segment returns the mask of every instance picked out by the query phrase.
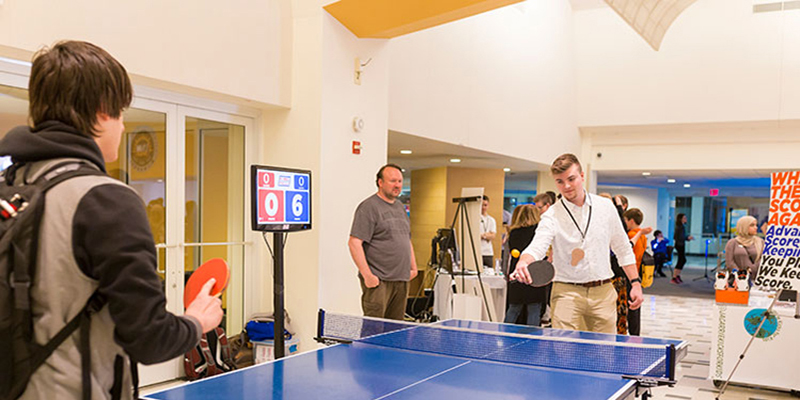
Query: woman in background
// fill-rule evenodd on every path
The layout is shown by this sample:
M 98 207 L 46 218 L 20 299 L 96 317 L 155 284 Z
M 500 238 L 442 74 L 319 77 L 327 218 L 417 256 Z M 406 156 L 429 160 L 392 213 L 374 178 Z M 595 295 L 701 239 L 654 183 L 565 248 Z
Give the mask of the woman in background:
M 526 325 L 539 326 L 541 312 L 547 300 L 547 287 L 534 287 L 515 281 L 509 281 L 507 296 L 509 305 L 504 322 L 509 323 L 515 323 L 525 307 L 527 313 Z M 521 252 L 531 243 L 540 219 L 539 211 L 534 205 L 526 204 L 515 208 L 512 218 L 508 242 L 512 253 L 509 272 L 515 270 L 519 257 L 512 257 L 515 249 Z
M 674 239 L 674 247 L 678 254 L 678 262 L 675 267 L 671 283 L 678 284 L 684 283 L 683 282 L 680 275 L 687 260 L 686 257 L 686 241 L 690 241 L 693 240 L 693 236 L 687 236 L 685 224 L 689 221 L 685 214 L 681 213 L 676 216 Z
M 764 241 L 756 235 L 758 230 L 757 221 L 754 217 L 748 215 L 739 219 L 737 223 L 736 237 L 729 240 L 726 245 L 725 250 L 726 267 L 729 272 L 735 270 L 748 270 L 750 274 L 750 279 L 753 280 L 757 277 L 759 267 L 764 248 Z

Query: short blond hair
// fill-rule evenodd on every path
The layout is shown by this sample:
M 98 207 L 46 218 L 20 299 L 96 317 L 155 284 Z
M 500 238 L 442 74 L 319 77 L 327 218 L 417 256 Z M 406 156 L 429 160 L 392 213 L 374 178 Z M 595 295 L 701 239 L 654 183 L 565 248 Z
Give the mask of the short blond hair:
M 569 153 L 565 153 L 556 158 L 551 165 L 551 173 L 554 175 L 560 174 L 568 170 L 573 165 L 577 165 L 579 172 L 582 172 L 582 167 L 577 157 L 573 154 Z

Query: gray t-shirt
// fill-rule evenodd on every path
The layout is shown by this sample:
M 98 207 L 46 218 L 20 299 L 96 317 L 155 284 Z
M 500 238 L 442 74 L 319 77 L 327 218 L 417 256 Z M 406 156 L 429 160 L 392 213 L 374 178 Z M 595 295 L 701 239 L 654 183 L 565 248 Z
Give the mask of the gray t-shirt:
M 374 194 L 360 203 L 355 212 L 350 235 L 363 241 L 363 246 L 367 262 L 372 272 L 382 281 L 408 281 L 410 277 L 411 260 L 410 243 L 410 224 L 403 205 L 398 201 L 390 204 Z

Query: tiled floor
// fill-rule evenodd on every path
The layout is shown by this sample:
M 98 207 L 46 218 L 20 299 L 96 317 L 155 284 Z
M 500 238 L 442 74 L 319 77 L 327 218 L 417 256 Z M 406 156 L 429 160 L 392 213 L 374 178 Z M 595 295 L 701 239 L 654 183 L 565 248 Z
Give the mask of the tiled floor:
M 646 296 L 642 311 L 642 336 L 648 336 L 680 339 L 689 341 L 690 345 L 687 356 L 677 368 L 678 383 L 674 388 L 664 387 L 653 389 L 653 399 L 715 399 L 718 395 L 718 390 L 708 378 L 712 328 L 712 315 L 714 300 L 698 298 L 667 296 Z M 729 400 L 796 399 L 788 393 L 775 391 L 754 389 L 730 385 L 720 399 Z

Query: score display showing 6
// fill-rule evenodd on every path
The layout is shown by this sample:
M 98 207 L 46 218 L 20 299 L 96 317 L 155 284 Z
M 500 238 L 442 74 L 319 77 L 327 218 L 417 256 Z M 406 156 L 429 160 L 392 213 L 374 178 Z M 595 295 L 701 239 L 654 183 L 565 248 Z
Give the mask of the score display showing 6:
M 303 200 L 303 196 L 299 194 L 295 194 L 292 199 L 292 211 L 295 217 L 300 217 L 303 213 L 303 207 L 304 205 Z

